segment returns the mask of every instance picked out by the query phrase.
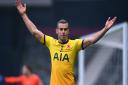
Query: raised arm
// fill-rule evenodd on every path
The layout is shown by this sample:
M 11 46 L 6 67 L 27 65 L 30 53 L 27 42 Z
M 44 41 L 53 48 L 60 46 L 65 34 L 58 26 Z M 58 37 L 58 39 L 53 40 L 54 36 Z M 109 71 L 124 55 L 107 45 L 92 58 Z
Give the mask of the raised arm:
M 26 13 L 26 4 L 22 4 L 21 0 L 16 0 L 16 7 L 24 22 L 26 26 L 32 35 L 34 35 L 38 40 L 42 40 L 40 39 L 45 35 L 40 31 L 39 31 L 32 21 L 29 19 Z
M 109 19 L 111 18 L 109 17 L 105 24 L 105 27 L 101 30 L 95 33 L 90 37 L 89 38 L 84 40 L 83 42 L 83 46 L 84 48 L 89 46 L 90 45 L 94 44 L 95 43 L 104 36 L 105 33 L 111 28 L 115 21 L 116 21 L 117 17 L 112 18 L 114 19 Z

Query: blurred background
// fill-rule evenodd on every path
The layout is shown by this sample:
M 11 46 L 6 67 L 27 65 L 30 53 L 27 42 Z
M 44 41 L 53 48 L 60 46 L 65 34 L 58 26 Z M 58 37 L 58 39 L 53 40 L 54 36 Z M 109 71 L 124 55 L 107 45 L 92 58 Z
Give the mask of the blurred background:
M 57 37 L 55 33 L 56 23 L 59 19 L 65 19 L 70 22 L 69 23 L 71 30 L 70 29 L 71 32 L 70 37 L 73 39 L 81 37 L 83 35 L 87 35 L 91 33 L 95 32 L 103 28 L 105 23 L 105 22 L 110 15 L 112 17 L 117 16 L 118 18 L 116 24 L 124 22 L 128 20 L 128 1 L 126 0 L 23 0 L 24 3 L 27 3 L 27 13 L 30 18 L 41 31 L 48 35 L 50 35 L 56 38 Z M 39 74 L 41 78 L 44 83 L 44 85 L 49 85 L 50 75 L 50 61 L 49 52 L 47 48 L 39 43 L 29 32 L 26 28 L 23 21 L 22 20 L 16 9 L 15 4 L 15 0 L 0 0 L 0 54 L 0 74 L 4 75 L 5 76 L 12 76 L 12 75 L 16 76 L 20 74 L 20 71 L 23 64 L 28 64 L 32 66 L 34 71 Z M 122 53 L 120 49 L 116 49 L 114 54 L 113 55 L 118 53 L 118 57 L 114 57 L 108 58 L 107 62 L 104 66 L 104 68 L 101 72 L 101 73 L 97 78 L 98 80 L 91 84 L 89 85 L 122 85 L 122 57 L 120 57 Z M 95 49 L 99 49 L 94 46 L 90 48 L 87 48 L 87 52 L 90 57 L 87 57 L 85 66 L 88 67 L 90 62 L 92 62 L 92 61 L 95 56 L 95 55 L 92 50 L 90 50 L 91 48 Z M 77 60 L 75 67 L 76 83 L 78 79 L 78 62 Z M 90 51 L 92 54 L 89 54 Z M 90 84 L 86 84 L 84 85 L 88 85 Z M 107 50 L 109 49 L 104 49 Z M 98 58 L 101 59 L 103 58 Z M 108 64 L 107 66 L 105 65 Z M 112 76 L 113 73 L 113 78 Z M 1 84 L 4 85 L 6 84 Z

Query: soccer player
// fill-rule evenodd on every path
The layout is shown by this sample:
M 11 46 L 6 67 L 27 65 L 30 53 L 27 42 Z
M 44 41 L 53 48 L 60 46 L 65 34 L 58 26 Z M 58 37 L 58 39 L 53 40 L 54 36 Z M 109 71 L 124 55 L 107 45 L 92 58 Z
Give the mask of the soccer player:
M 95 43 L 109 30 L 116 20 L 116 17 L 115 17 L 112 19 L 109 17 L 103 29 L 95 33 L 91 38 L 82 40 L 83 39 L 77 39 L 73 40 L 69 39 L 69 23 L 65 20 L 63 19 L 58 21 L 56 31 L 57 36 L 58 34 L 58 39 L 54 39 L 53 37 L 46 35 L 37 29 L 37 28 L 34 24 L 29 18 L 26 13 L 26 4 L 22 4 L 21 0 L 16 0 L 16 5 L 17 9 L 23 20 L 28 29 L 33 36 L 38 39 L 41 43 L 46 45 L 49 49 L 51 56 L 51 74 L 50 85 L 75 85 L 74 78 L 74 64 L 77 52 L 81 49 L 83 49 Z
M 2 77 L 1 75 L 1 82 L 4 82 L 8 84 L 15 84 L 28 85 L 43 85 L 43 84 L 38 75 L 34 74 L 31 68 L 32 67 L 27 66 L 29 65 L 24 65 L 22 68 L 22 74 L 21 75 L 16 77 L 12 76 L 8 77 Z

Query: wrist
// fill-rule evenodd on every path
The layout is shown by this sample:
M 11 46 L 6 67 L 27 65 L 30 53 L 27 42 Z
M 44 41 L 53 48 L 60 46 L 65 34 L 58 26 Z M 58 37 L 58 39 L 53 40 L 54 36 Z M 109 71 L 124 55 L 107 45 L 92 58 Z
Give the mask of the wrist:
M 106 27 L 104 27 L 103 30 L 105 32 L 107 32 L 109 29 Z
M 22 13 L 19 15 L 23 16 L 27 14 L 26 13 Z
M 109 28 L 105 26 L 104 29 L 104 30 L 108 31 L 106 30 L 109 30 Z
M 26 13 L 24 13 L 22 14 L 21 15 L 22 18 L 26 16 Z

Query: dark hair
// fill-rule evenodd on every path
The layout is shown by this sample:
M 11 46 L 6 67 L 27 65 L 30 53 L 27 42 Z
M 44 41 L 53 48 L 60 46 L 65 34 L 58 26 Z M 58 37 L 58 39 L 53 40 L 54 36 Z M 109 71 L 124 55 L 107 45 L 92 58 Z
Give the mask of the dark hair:
M 64 23 L 62 24 L 68 23 L 68 21 L 64 19 L 59 20 L 57 23 L 59 24 L 60 23 Z

